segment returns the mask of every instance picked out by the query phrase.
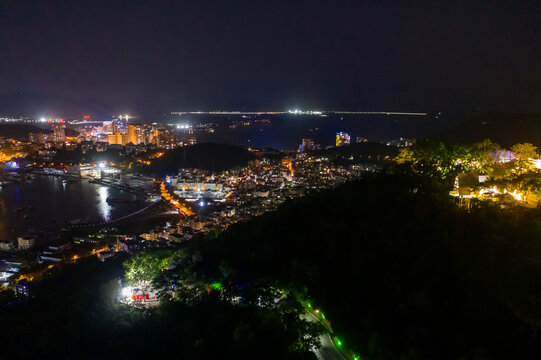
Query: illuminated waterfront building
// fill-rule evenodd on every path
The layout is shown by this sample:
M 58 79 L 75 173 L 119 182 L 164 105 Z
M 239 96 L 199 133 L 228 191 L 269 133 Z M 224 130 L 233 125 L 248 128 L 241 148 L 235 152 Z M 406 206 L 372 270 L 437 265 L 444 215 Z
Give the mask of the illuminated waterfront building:
M 349 134 L 343 132 L 340 132 L 336 133 L 336 146 L 342 146 L 350 144 L 350 138 Z
M 94 178 L 101 179 L 101 172 L 105 167 L 106 165 L 103 161 L 97 164 L 93 163 L 86 163 L 78 165 L 72 166 L 68 166 L 67 170 L 69 175 L 79 176 L 89 178 Z

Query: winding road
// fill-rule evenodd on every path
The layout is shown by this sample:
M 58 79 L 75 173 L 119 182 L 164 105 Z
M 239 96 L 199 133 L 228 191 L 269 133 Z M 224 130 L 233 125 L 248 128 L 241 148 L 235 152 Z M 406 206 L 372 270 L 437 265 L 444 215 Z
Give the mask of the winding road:
M 320 337 L 321 344 L 320 348 L 314 350 L 314 351 L 319 360 L 348 360 L 336 347 L 329 333 L 326 330 Z M 303 317 L 307 320 L 313 322 L 320 322 L 320 320 L 307 310 Z

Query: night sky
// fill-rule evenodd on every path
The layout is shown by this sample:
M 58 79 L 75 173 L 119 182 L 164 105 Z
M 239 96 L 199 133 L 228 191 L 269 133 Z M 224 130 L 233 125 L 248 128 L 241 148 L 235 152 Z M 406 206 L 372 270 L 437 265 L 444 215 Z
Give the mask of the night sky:
M 477 111 L 501 110 L 516 111 L 541 111 L 541 2 L 537 1 L 308 1 L 52 1 L 2 0 L 0 4 L 0 112 L 19 111 L 34 115 L 45 112 L 56 115 L 79 115 L 84 112 L 114 114 L 120 111 L 138 114 L 159 114 L 174 110 L 285 110 L 292 107 L 322 109 L 420 111 L 468 114 Z

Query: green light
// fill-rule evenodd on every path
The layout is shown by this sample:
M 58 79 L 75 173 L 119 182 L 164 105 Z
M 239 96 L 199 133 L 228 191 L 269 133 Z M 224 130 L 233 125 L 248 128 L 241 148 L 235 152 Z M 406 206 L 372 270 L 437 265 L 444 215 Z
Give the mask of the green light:
M 325 318 L 325 317 L 323 313 L 321 313 L 321 316 L 324 320 Z
M 355 360 L 359 360 L 361 359 L 357 356 L 354 356 L 353 359 Z
M 337 345 L 340 346 L 342 345 L 342 343 L 337 337 L 336 339 Z
M 312 306 L 310 302 L 307 302 L 307 307 L 311 308 Z
M 216 282 L 209 285 L 215 290 L 222 290 L 223 287 L 221 283 L 217 282 Z

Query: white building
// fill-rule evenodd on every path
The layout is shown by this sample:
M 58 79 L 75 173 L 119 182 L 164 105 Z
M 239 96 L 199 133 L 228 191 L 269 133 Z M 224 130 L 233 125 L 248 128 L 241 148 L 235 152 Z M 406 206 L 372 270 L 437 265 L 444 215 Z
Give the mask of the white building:
M 31 248 L 34 247 L 35 243 L 35 241 L 33 237 L 26 235 L 25 236 L 17 238 L 18 249 L 21 250 L 26 250 Z

